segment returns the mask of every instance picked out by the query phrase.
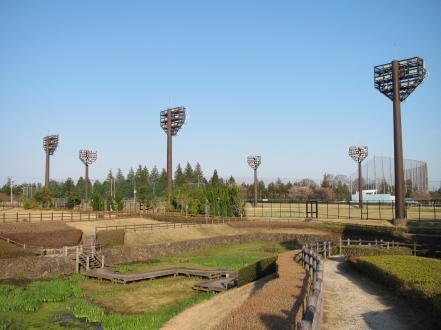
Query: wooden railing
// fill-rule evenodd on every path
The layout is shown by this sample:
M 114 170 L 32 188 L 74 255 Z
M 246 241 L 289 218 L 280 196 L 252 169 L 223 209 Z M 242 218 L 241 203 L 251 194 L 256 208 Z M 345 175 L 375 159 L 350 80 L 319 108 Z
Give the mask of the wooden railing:
M 52 212 L 48 211 L 44 212 L 15 212 L 13 213 L 8 211 L 0 213 L 0 221 L 4 223 L 21 222 L 43 222 L 52 221 L 73 222 L 90 221 L 109 220 L 132 217 L 141 216 L 139 213 L 125 212 L 105 212 L 83 211 L 73 211 L 69 212 L 63 211 L 59 212 L 59 211 Z
M 324 275 L 323 260 L 332 255 L 332 249 L 331 242 L 325 242 L 321 243 L 317 243 L 312 245 L 306 245 L 302 247 L 300 262 L 312 280 L 311 287 L 307 296 L 307 306 L 305 314 L 302 320 L 297 323 L 297 329 L 306 330 L 313 330 L 320 329 L 321 327 L 323 316 L 324 290 L 323 279 Z
M 343 255 L 343 248 L 353 246 L 358 246 L 376 248 L 390 250 L 388 249 L 399 247 L 406 247 L 412 250 L 412 255 L 416 256 L 420 253 L 427 252 L 428 248 L 421 244 L 417 244 L 416 242 L 408 243 L 396 241 L 373 240 L 369 240 L 353 239 L 348 238 L 346 239 L 339 239 L 339 255 Z
M 146 231 L 166 229 L 172 229 L 194 227 L 199 227 L 203 226 L 224 224 L 225 222 L 222 220 L 213 220 L 208 223 L 196 222 L 175 222 L 155 224 L 137 224 L 117 225 L 113 225 L 96 227 L 95 232 L 96 234 L 101 231 L 119 230 L 130 231 Z

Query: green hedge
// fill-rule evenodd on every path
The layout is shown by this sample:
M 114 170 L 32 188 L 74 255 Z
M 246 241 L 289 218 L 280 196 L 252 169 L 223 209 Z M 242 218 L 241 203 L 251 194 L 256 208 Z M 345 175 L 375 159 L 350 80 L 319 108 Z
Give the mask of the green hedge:
M 242 286 L 249 283 L 266 276 L 277 272 L 278 268 L 277 265 L 277 261 L 278 257 L 274 256 L 259 260 L 258 262 L 251 264 L 240 269 L 238 273 L 238 286 Z
M 436 322 L 441 326 L 441 260 L 428 258 L 407 256 L 372 256 L 356 258 L 350 261 L 358 270 L 375 281 L 383 284 L 398 294 L 408 298 L 410 302 L 416 302 L 420 304 L 431 312 Z
M 403 255 L 412 256 L 412 249 L 405 247 L 390 247 L 390 249 L 382 249 L 374 247 L 364 246 L 342 246 L 342 255 L 347 256 L 369 256 L 392 255 Z M 339 246 L 332 246 L 332 254 L 339 254 Z

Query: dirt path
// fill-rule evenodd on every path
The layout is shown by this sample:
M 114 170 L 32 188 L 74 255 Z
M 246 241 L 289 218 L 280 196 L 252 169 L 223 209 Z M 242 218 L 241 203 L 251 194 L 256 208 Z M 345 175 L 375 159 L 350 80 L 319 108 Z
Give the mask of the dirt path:
M 303 270 L 293 259 L 295 252 L 291 251 L 279 256 L 278 264 L 279 268 L 279 277 L 272 280 L 264 279 L 224 293 L 208 301 L 193 307 L 179 315 L 166 324 L 163 329 L 245 329 L 291 329 L 296 312 L 300 306 L 296 298 L 302 290 L 303 280 L 305 274 Z
M 238 307 L 248 299 L 260 288 L 266 285 L 274 276 L 270 276 L 255 282 L 236 289 L 231 290 L 217 295 L 213 298 L 207 301 L 194 306 L 186 310 L 175 317 L 165 324 L 161 329 L 170 330 L 184 330 L 188 329 L 201 330 L 212 329 L 219 323 L 234 309 Z
M 431 329 L 431 325 L 425 319 L 425 315 L 405 301 L 400 300 L 375 283 L 364 277 L 356 273 L 349 264 L 342 262 L 344 260 L 326 260 L 324 277 L 325 289 L 324 320 L 322 329 L 326 330 L 353 329 L 386 329 L 390 330 L 397 329 Z

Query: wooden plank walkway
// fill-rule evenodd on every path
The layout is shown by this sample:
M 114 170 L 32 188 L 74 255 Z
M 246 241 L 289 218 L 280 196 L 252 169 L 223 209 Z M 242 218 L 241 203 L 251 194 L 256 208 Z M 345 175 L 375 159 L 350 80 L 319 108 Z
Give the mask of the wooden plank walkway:
M 81 272 L 86 276 L 99 279 L 108 280 L 114 283 L 125 284 L 141 281 L 173 276 L 194 276 L 204 278 L 209 280 L 196 284 L 193 288 L 199 291 L 212 291 L 219 292 L 227 290 L 236 286 L 237 284 L 237 272 L 229 270 L 205 270 L 185 268 L 172 268 L 142 273 L 128 274 L 122 274 L 107 268 L 100 268 Z

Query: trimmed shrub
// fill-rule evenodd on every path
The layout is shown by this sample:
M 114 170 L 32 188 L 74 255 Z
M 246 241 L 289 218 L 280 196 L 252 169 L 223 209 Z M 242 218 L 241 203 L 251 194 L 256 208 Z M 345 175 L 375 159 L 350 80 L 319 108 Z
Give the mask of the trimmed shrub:
M 431 312 L 436 322 L 441 326 L 441 260 L 420 257 L 404 256 L 371 256 L 350 259 L 351 264 L 359 271 L 373 280 L 377 282 L 381 283 L 398 294 L 409 299 L 410 302 L 416 302 L 426 308 Z
M 278 257 L 274 256 L 259 260 L 258 262 L 251 264 L 240 269 L 238 273 L 238 286 L 242 286 L 249 283 L 271 274 L 276 273 L 278 269 L 277 265 L 277 261 Z
M 412 249 L 405 247 L 390 247 L 390 249 L 381 248 L 377 248 L 373 246 L 369 247 L 370 246 L 342 246 L 342 254 L 345 256 L 369 256 L 392 255 L 401 255 L 412 256 Z M 339 246 L 332 246 L 332 254 L 339 254 Z

